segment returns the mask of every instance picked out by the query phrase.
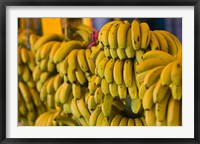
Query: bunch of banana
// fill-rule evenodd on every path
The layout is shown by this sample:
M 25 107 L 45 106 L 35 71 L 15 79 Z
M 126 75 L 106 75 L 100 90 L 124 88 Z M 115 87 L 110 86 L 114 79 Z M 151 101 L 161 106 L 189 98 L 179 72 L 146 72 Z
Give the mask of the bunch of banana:
M 41 102 L 39 94 L 35 89 L 28 86 L 27 85 L 27 84 L 21 81 L 19 81 L 18 84 L 18 101 L 19 123 L 22 116 L 23 117 L 27 120 L 28 125 L 34 125 L 35 121 L 38 116 L 46 111 L 46 109 L 43 103 Z

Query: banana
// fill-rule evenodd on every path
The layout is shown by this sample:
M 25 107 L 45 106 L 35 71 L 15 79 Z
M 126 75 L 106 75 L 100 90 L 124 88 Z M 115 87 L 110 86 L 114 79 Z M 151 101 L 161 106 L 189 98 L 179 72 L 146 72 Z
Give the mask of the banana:
M 119 124 L 121 120 L 123 117 L 121 114 L 117 114 L 112 120 L 110 124 L 110 126 L 119 126 Z
M 168 60 L 171 62 L 175 60 L 174 57 L 166 52 L 158 50 L 152 50 L 147 52 L 143 55 L 143 59 L 145 60 L 153 58 L 160 58 Z
M 33 124 L 36 119 L 37 115 L 36 117 L 36 112 L 34 111 L 29 111 L 27 114 L 27 118 L 30 124 L 28 125 L 32 126 L 35 125 Z
M 109 90 L 112 97 L 114 98 L 118 96 L 118 85 L 114 82 L 110 83 L 109 84 Z
M 104 115 L 102 111 L 98 116 L 96 123 L 96 126 L 102 126 L 102 123 L 105 116 Z
M 87 72 L 89 72 L 89 68 L 87 63 L 85 53 L 85 49 L 82 49 L 78 51 L 77 57 L 78 63 L 82 70 L 82 71 L 86 73 Z
M 28 51 L 29 57 L 28 66 L 31 71 L 33 71 L 34 67 L 36 66 L 33 55 L 31 51 Z
M 68 98 L 69 98 L 69 96 L 72 91 L 72 84 L 70 83 L 65 83 L 67 82 L 63 83 L 62 88 L 60 92 L 59 97 L 61 104 L 62 104 L 66 103 Z
M 155 106 L 152 106 L 151 109 L 145 111 L 145 120 L 148 126 L 156 126 L 156 122 L 155 111 Z
M 37 81 L 36 84 L 36 88 L 38 92 L 40 92 L 42 88 L 43 84 L 41 81 Z
M 116 61 L 114 65 L 113 72 L 113 77 L 116 84 L 118 85 L 122 84 L 123 80 L 123 75 L 124 61 L 119 59 L 117 60 Z
M 135 77 L 135 72 L 131 73 L 133 74 L 132 79 L 133 77 L 132 82 L 132 86 L 130 87 L 128 87 L 128 93 L 131 98 L 132 99 L 140 97 L 138 96 L 139 94 L 138 95 L 138 90 Z
M 120 85 L 118 85 L 118 94 L 120 99 L 122 100 L 126 98 L 127 94 L 127 89 L 125 83 L 124 82 Z
M 50 35 L 45 35 L 41 37 L 35 42 L 33 50 L 34 49 L 36 51 L 44 44 L 50 41 L 63 41 L 64 40 L 64 36 L 56 34 L 48 34 Z
M 165 59 L 159 58 L 153 58 L 145 60 L 138 65 L 137 65 L 136 69 L 136 73 L 141 73 L 148 70 L 152 69 L 159 66 L 165 66 L 169 63 L 172 61 L 170 61 Z
M 55 77 L 53 84 L 54 91 L 57 91 L 60 85 L 62 84 L 63 80 L 59 74 L 58 73 Z
M 78 62 L 77 57 L 77 55 L 79 51 L 78 49 L 75 49 L 71 51 L 68 56 L 68 62 L 69 68 L 70 66 L 72 70 L 75 70 L 77 66 Z
M 109 83 L 113 82 L 113 72 L 115 61 L 114 59 L 110 59 L 107 63 L 105 67 L 104 76 L 105 76 L 105 80 Z
M 24 82 L 28 82 L 31 78 L 31 73 L 28 67 L 26 66 L 24 66 L 22 76 L 22 78 Z
M 49 78 L 50 74 L 49 72 L 42 72 L 40 76 L 40 80 L 42 83 L 46 83 L 44 82 Z
M 22 115 L 26 116 L 27 112 L 28 111 L 26 107 L 25 102 L 20 92 L 18 90 L 18 109 Z
M 157 121 L 156 122 L 156 126 L 167 126 L 167 123 L 166 118 L 165 120 L 161 122 Z
M 34 88 L 36 84 L 35 83 L 32 78 L 31 76 L 31 80 L 30 78 L 28 82 L 27 81 L 27 86 L 31 88 Z
M 29 89 L 31 96 L 31 97 L 33 101 L 34 105 L 38 107 L 42 105 L 39 94 L 34 88 L 29 88 Z
M 63 83 L 62 86 L 61 84 L 55 93 L 55 104 L 58 106 L 62 105 L 61 104 L 60 99 L 60 93 L 62 89 Z
M 84 96 L 83 96 L 78 100 L 76 101 L 78 108 L 81 114 L 85 119 L 87 123 L 89 123 L 90 115 L 90 113 L 85 104 L 84 100 Z
M 61 45 L 61 46 L 56 52 L 54 55 L 53 59 L 54 63 L 58 64 L 59 63 L 64 60 L 65 57 L 69 54 L 70 54 L 71 51 L 75 49 L 81 49 L 83 48 L 83 44 L 79 41 L 78 41 L 73 40 L 69 41 Z M 69 58 L 70 60 L 70 57 Z
M 95 70 L 95 64 L 93 60 L 91 58 L 91 49 L 85 49 L 85 57 L 89 68 L 91 73 L 94 74 Z
M 180 100 L 182 97 L 182 84 L 178 85 L 176 85 L 173 83 L 172 82 L 171 89 L 172 93 L 172 97 L 176 100 Z
M 39 67 L 42 72 L 47 71 L 48 58 L 41 60 L 39 64 Z
M 119 49 L 119 48 L 115 51 L 117 51 L 117 55 L 119 58 L 119 59 L 123 60 L 121 59 L 126 59 L 127 57 L 125 50 L 126 49 Z
M 53 58 L 57 50 L 61 47 L 61 43 L 60 42 L 56 42 L 56 44 L 55 42 L 51 49 L 49 53 L 49 58 L 51 62 L 53 62 Z
M 60 73 L 63 75 L 67 75 L 68 67 L 69 67 L 68 62 L 68 56 L 66 57 L 65 58 L 61 63 L 60 69 Z
M 40 92 L 40 97 L 41 101 L 45 102 L 44 101 L 46 100 L 47 96 L 47 86 L 48 82 L 52 79 L 52 77 L 46 80 L 48 81 L 45 81 L 45 84 L 44 82 Z
M 111 57 L 110 50 L 108 47 L 104 47 L 104 53 L 107 58 L 110 58 Z
M 28 63 L 29 59 L 29 57 L 28 50 L 25 48 L 21 48 L 21 53 L 20 51 L 21 57 L 21 59 L 23 63 Z
M 77 118 L 80 118 L 81 116 L 80 110 L 79 109 L 75 98 L 73 98 L 71 102 L 71 111 L 73 115 Z
M 44 46 L 43 44 L 35 53 L 35 62 L 37 63 L 41 61 L 41 56 L 40 58 L 41 54 L 40 54 L 42 49 Z
M 109 121 L 107 117 L 104 117 L 102 121 L 101 126 L 109 126 Z
M 123 79 L 126 86 L 127 87 L 131 87 L 132 86 L 133 78 L 133 65 L 131 59 L 127 59 L 124 63 L 123 72 Z
M 135 126 L 135 123 L 133 118 L 129 118 L 127 124 L 127 126 Z
M 42 114 L 37 118 L 35 122 L 35 126 L 45 126 L 46 122 L 48 119 L 51 113 L 49 110 L 48 112 L 46 112 Z
M 117 31 L 117 36 L 118 48 L 123 49 L 125 49 L 126 48 L 127 34 L 131 24 L 126 20 L 125 21 L 121 21 L 123 22 L 119 25 L 119 27 Z
M 143 60 L 144 51 L 142 50 L 137 50 L 135 54 L 135 56 L 137 63 L 139 63 L 140 64 Z
M 40 37 L 35 34 L 30 34 L 29 39 L 30 47 L 31 51 L 35 56 L 34 45 L 37 41 L 39 38 Z
M 174 85 L 181 85 L 182 79 L 182 66 L 180 62 L 181 61 L 177 61 L 177 63 L 176 61 L 172 67 L 171 74 L 171 80 Z
M 104 78 L 105 74 L 104 76 L 104 72 L 107 62 L 108 64 L 109 58 L 105 57 L 106 58 L 103 58 L 99 64 L 98 66 L 97 64 L 98 70 L 99 71 L 97 71 L 99 76 L 102 78 Z
M 166 39 L 168 46 L 168 53 L 175 57 L 177 55 L 178 49 L 175 42 L 171 36 L 170 38 L 170 35 L 164 31 L 159 31 L 164 37 Z
M 105 58 L 105 55 L 103 51 L 100 51 L 97 57 L 96 56 L 95 64 L 97 69 L 98 64 L 99 65 L 103 58 Z
M 113 97 L 112 96 L 108 94 L 109 95 L 105 95 L 104 98 L 102 106 L 102 111 L 105 117 L 106 115 L 107 117 L 110 116 L 112 108 Z
M 110 54 L 112 58 L 113 59 L 117 59 L 118 57 L 118 55 L 116 49 L 108 49 L 110 50 Z
M 142 103 L 144 110 L 148 111 L 149 110 L 151 109 L 154 103 L 153 102 L 153 93 L 155 86 L 156 85 L 152 85 L 145 93 L 143 99 L 142 98 Z
M 157 82 L 160 77 L 160 75 L 164 67 L 165 66 L 160 66 L 156 67 L 150 70 L 146 75 L 144 79 L 144 84 L 147 89 L 151 87 L 151 86 Z
M 134 114 L 138 114 L 140 112 L 142 105 L 142 103 L 140 99 L 136 98 L 137 99 L 132 99 L 131 102 L 131 109 Z
M 60 126 L 78 126 L 78 123 L 72 118 L 68 116 L 59 116 L 54 119 L 54 120 L 59 123 L 62 125 Z
M 98 117 L 102 111 L 101 112 L 101 107 L 102 106 L 98 105 L 95 110 L 91 113 L 89 121 L 90 126 L 95 126 L 97 121 Z
M 136 52 L 135 51 L 133 48 L 131 38 L 131 28 L 129 28 L 127 32 L 126 39 L 126 43 L 125 52 L 127 57 L 130 58 L 134 58 Z
M 126 126 L 128 122 L 128 118 L 124 117 L 123 117 L 120 122 L 119 125 L 120 126 Z
M 54 95 L 50 94 L 48 94 L 47 97 L 47 104 L 48 108 L 52 109 L 56 108 L 55 107 Z
M 139 99 L 141 99 L 142 100 L 147 90 L 147 89 L 144 84 L 145 83 L 142 83 L 139 89 Z
M 71 108 L 71 103 L 73 98 L 73 94 L 71 92 L 70 95 L 68 97 L 67 102 L 63 105 L 63 109 L 66 114 L 71 114 L 72 113 Z
M 45 43 L 41 49 L 40 56 L 41 61 L 42 60 L 47 58 L 45 57 L 48 57 L 52 47 L 56 42 L 57 41 L 52 41 Z
M 95 92 L 94 95 L 94 99 L 97 104 L 100 104 L 102 102 L 104 95 L 101 88 L 99 87 L 98 87 Z
M 102 50 L 100 46 L 93 46 L 91 47 L 92 51 L 90 58 L 94 61 L 96 60 L 96 58 L 98 55 Z
M 144 23 L 140 23 L 141 37 L 141 49 L 145 49 L 149 46 L 150 40 L 150 29 L 147 23 L 143 22 Z
M 141 46 L 141 34 L 140 23 L 138 19 L 134 19 L 131 24 L 131 33 L 132 45 L 134 49 L 135 50 L 139 50 Z
M 31 95 L 29 90 L 25 83 L 24 83 L 20 81 L 18 83 L 18 87 L 25 102 L 25 103 L 29 103 L 32 102 Z
M 73 83 L 77 80 L 75 72 L 72 68 L 73 67 L 68 67 L 67 71 L 68 81 L 69 79 L 70 83 Z
M 144 81 L 145 76 L 146 76 L 149 71 L 146 71 L 138 74 L 134 74 L 136 75 L 136 84 L 138 88 L 138 90 Z
M 125 106 L 123 102 L 120 100 L 113 100 L 112 105 L 114 106 L 121 111 L 124 111 L 125 110 Z
M 93 75 L 88 84 L 88 87 L 90 94 L 94 94 L 96 89 L 97 89 L 97 85 L 95 83 L 96 76 L 94 75 Z
M 170 63 L 166 66 L 165 67 L 161 73 L 160 77 L 162 84 L 162 85 L 167 86 L 169 86 L 171 83 L 171 71 L 173 66 L 175 62 L 172 62 Z
M 81 91 L 82 93 L 81 89 L 81 85 L 78 83 L 72 83 L 72 92 L 75 99 L 80 99 L 81 97 Z
M 79 25 L 75 28 L 86 31 L 89 35 L 90 34 L 92 33 L 92 28 L 87 25 L 81 24 Z
M 160 103 L 166 96 L 169 90 L 169 87 L 167 86 L 163 86 L 161 82 L 161 80 L 159 80 L 156 85 L 153 92 L 153 99 L 154 103 Z
M 139 118 L 135 118 L 135 126 L 143 126 L 142 122 Z
M 89 126 L 89 124 L 85 119 L 84 117 L 80 117 L 79 119 L 78 117 L 78 120 L 80 124 L 80 125 L 85 126 Z
M 171 98 L 171 93 L 172 92 L 168 91 L 165 97 L 160 103 L 156 103 L 155 106 L 155 112 L 156 120 L 161 122 L 165 120 L 167 112 L 167 106 L 170 96 Z
M 95 85 L 98 87 L 102 86 L 101 85 L 101 79 L 102 81 L 101 77 L 97 76 L 96 75 L 95 81 Z
M 84 73 L 81 69 L 79 65 L 77 65 L 75 72 L 76 78 L 78 82 L 82 85 L 84 85 L 87 81 L 86 77 L 85 77 Z
M 166 40 L 164 36 L 158 31 L 154 31 L 154 33 L 158 41 L 160 46 L 160 50 L 168 53 L 168 45 Z
M 97 105 L 94 98 L 94 95 L 89 95 L 88 101 L 87 102 L 88 108 L 90 111 L 94 111 Z
M 118 21 L 113 21 L 109 22 L 103 26 L 99 32 L 98 39 L 104 46 L 105 47 L 110 47 L 109 42 L 109 34 L 110 30 L 114 24 L 119 23 Z
M 80 35 L 82 39 L 85 43 L 85 45 L 89 45 L 90 41 L 90 35 L 85 31 L 80 29 L 76 31 L 76 34 Z
M 167 125 L 170 126 L 177 126 L 181 125 L 180 121 L 180 117 L 181 105 L 180 107 L 181 101 L 177 100 L 174 100 L 173 97 L 171 97 L 168 104 L 167 113 Z
M 109 85 L 107 81 L 105 80 L 107 79 L 102 79 L 101 84 L 101 89 L 104 95 L 110 94 L 109 87 Z
M 153 31 L 150 31 L 150 44 L 151 50 L 160 50 L 160 47 L 159 42 Z

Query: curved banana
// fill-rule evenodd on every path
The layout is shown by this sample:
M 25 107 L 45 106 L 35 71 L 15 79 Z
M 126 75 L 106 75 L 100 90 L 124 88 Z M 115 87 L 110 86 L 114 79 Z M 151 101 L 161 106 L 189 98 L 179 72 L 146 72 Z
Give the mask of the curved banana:
M 127 93 L 127 88 L 124 82 L 120 85 L 118 85 L 118 93 L 119 97 L 121 100 L 126 99 Z
M 171 80 L 174 85 L 181 85 L 182 81 L 182 65 L 180 61 L 176 61 L 172 67 L 171 72 Z
M 91 58 L 91 50 L 90 49 L 86 49 L 85 52 L 85 57 L 89 68 L 91 73 L 94 74 L 95 70 L 95 63 L 94 62 Z
M 157 38 L 154 33 L 154 31 L 150 31 L 150 44 L 151 50 L 160 50 L 160 47 L 159 42 Z
M 97 121 L 97 119 L 99 115 L 102 111 L 101 110 L 101 106 L 99 106 L 101 105 L 97 106 L 95 110 L 91 113 L 89 121 L 90 126 L 95 126 Z
M 63 83 L 62 88 L 60 92 L 59 97 L 61 104 L 62 104 L 66 103 L 68 98 L 69 98 L 69 96 L 72 91 L 72 84 L 70 83 L 65 83 L 67 82 Z
M 55 42 L 57 43 L 53 43 L 55 44 L 53 45 L 49 54 L 49 58 L 51 62 L 53 62 L 53 58 L 57 50 L 61 47 L 61 43 L 59 42 Z
M 160 48 L 160 50 L 168 53 L 168 44 L 164 36 L 158 31 L 154 31 L 154 33 L 156 37 L 159 42 Z
M 77 58 L 79 66 L 81 67 L 82 71 L 86 73 L 87 72 L 89 72 L 89 68 L 86 60 L 85 49 L 82 49 L 78 51 Z
M 113 77 L 116 84 L 118 85 L 122 84 L 123 80 L 123 75 L 124 61 L 119 59 L 117 60 L 116 61 L 114 65 L 113 72 Z
M 144 23 L 140 23 L 141 37 L 141 49 L 145 49 L 149 46 L 150 40 L 150 29 L 147 23 L 143 22 Z
M 109 89 L 109 85 L 107 81 L 105 81 L 107 80 L 103 78 L 101 82 L 101 89 L 104 95 L 106 95 L 110 93 Z
M 148 126 L 156 126 L 156 122 L 155 111 L 155 106 L 152 106 L 150 110 L 146 110 L 145 113 L 145 120 Z
M 46 43 L 42 46 L 44 47 L 41 47 L 40 58 L 40 60 L 46 59 L 46 57 L 48 57 L 52 47 L 56 42 L 57 41 L 51 41 Z
M 121 114 L 117 114 L 112 120 L 110 124 L 110 126 L 119 126 L 119 124 L 121 120 L 123 117 Z
M 117 51 L 117 55 L 119 58 L 119 59 L 123 60 L 121 59 L 126 59 L 127 57 L 125 50 L 126 49 L 119 49 L 119 48 L 115 51 Z
M 118 96 L 118 85 L 114 82 L 110 83 L 109 84 L 109 90 L 112 97 L 114 98 Z
M 125 52 L 127 57 L 130 58 L 134 58 L 136 52 L 135 51 L 133 48 L 132 44 L 131 33 L 131 28 L 129 28 L 127 32 L 126 39 L 126 43 Z
M 109 95 L 105 95 L 104 98 L 102 105 L 102 111 L 105 117 L 106 115 L 107 117 L 110 116 L 112 108 L 113 97 L 112 96 L 108 94 Z
M 113 72 L 115 60 L 114 59 L 110 59 L 107 63 L 105 67 L 104 76 L 106 81 L 109 83 L 113 82 Z
M 131 33 L 132 45 L 134 49 L 135 50 L 139 50 L 141 47 L 141 34 L 140 23 L 138 19 L 134 19 L 132 22 L 131 27 Z
M 95 92 L 94 95 L 94 99 L 97 104 L 98 104 L 102 103 L 104 95 L 101 88 L 102 87 L 98 87 Z
M 120 126 L 126 126 L 128 122 L 128 118 L 124 117 L 123 117 L 120 122 L 119 125 Z
M 81 85 L 78 83 L 72 83 L 72 93 L 75 99 L 80 99 L 81 97 L 82 92 L 81 94 L 82 91 L 81 90 Z
M 77 66 L 78 62 L 77 57 L 77 55 L 79 51 L 78 49 L 75 49 L 71 51 L 68 56 L 68 66 L 71 67 L 72 70 L 75 70 Z
M 132 86 L 133 78 L 133 65 L 131 59 L 127 59 L 124 63 L 123 72 L 123 79 L 126 86 L 127 87 L 131 87 Z

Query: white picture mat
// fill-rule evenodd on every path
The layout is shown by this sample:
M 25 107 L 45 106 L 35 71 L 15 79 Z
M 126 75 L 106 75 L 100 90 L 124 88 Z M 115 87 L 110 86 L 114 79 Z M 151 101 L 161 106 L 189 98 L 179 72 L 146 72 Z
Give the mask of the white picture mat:
M 157 7 L 147 6 L 132 6 L 124 7 L 126 6 L 114 7 L 81 7 L 76 6 L 50 7 L 39 6 L 35 7 L 26 6 L 7 6 L 6 9 L 6 137 L 9 138 L 194 138 L 194 6 L 161 6 Z M 146 18 L 182 18 L 182 23 L 183 65 L 183 93 L 182 108 L 183 122 L 181 127 L 105 127 L 35 127 L 17 126 L 17 50 L 17 28 L 18 24 L 17 21 L 18 17 L 120 17 L 133 18 L 137 17 Z

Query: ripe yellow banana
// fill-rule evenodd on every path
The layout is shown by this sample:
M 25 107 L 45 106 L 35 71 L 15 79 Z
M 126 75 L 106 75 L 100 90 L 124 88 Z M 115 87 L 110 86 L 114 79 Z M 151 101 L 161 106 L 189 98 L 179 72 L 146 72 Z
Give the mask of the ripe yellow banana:
M 121 120 L 123 117 L 121 114 L 117 114 L 112 120 L 110 124 L 110 126 L 119 126 L 119 124 Z
M 171 71 L 173 66 L 175 62 L 172 62 L 170 63 L 166 66 L 165 67 L 161 73 L 160 77 L 162 84 L 162 85 L 167 86 L 169 86 L 171 83 Z
M 139 95 L 137 86 L 135 76 L 135 72 L 131 73 L 133 74 L 132 79 L 133 77 L 132 82 L 132 86 L 130 87 L 128 87 L 128 93 L 131 98 L 131 99 L 138 98 L 139 98 Z
M 91 73 L 94 74 L 95 70 L 95 64 L 93 60 L 91 58 L 91 49 L 86 49 L 85 52 L 85 57 L 89 68 Z
M 21 53 L 20 51 L 21 57 L 21 59 L 23 63 L 28 63 L 29 59 L 29 57 L 28 50 L 25 48 L 21 48 Z
M 104 95 L 101 88 L 102 87 L 98 87 L 95 92 L 94 95 L 94 99 L 97 104 L 103 103 L 102 102 Z
M 107 63 L 105 67 L 104 76 L 105 76 L 105 80 L 109 83 L 113 82 L 113 72 L 115 61 L 114 59 L 110 59 Z
M 138 118 L 135 118 L 135 126 L 143 126 L 143 125 L 142 121 Z
M 101 112 L 101 107 L 102 106 L 98 105 L 95 110 L 91 113 L 89 121 L 90 126 L 95 126 L 96 124 L 97 119 L 99 115 L 102 111 Z
M 104 95 L 106 95 L 110 93 L 109 89 L 109 85 L 107 81 L 105 80 L 107 79 L 102 79 L 101 84 L 101 89 Z
M 66 103 L 68 98 L 69 98 L 69 96 L 72 91 L 72 84 L 70 83 L 65 83 L 67 82 L 63 83 L 62 88 L 60 92 L 59 97 L 61 104 L 62 104 Z
M 141 37 L 141 49 L 145 49 L 149 46 L 150 40 L 150 29 L 147 23 L 143 22 L 144 23 L 140 23 Z
M 57 41 L 51 41 L 46 43 L 42 46 L 44 47 L 41 47 L 40 58 L 41 60 L 46 58 L 47 57 L 48 57 L 52 47 L 56 42 Z
M 58 73 L 55 77 L 53 84 L 54 91 L 58 91 L 57 90 L 61 84 L 62 84 L 63 80 L 59 74 Z
M 53 62 L 53 58 L 57 50 L 60 48 L 61 44 L 60 42 L 56 42 L 56 44 L 55 42 L 51 49 L 49 54 L 49 58 L 51 62 Z
M 82 85 L 84 85 L 87 81 L 87 80 L 84 73 L 81 69 L 79 65 L 77 65 L 75 72 L 76 78 L 78 82 Z
M 141 99 L 142 100 L 144 96 L 145 92 L 146 94 L 147 89 L 144 84 L 145 83 L 142 83 L 139 89 L 139 99 Z
M 81 85 L 78 83 L 72 83 L 72 92 L 75 99 L 80 99 L 81 97 L 81 91 L 82 93 L 81 89 Z
M 112 108 L 113 97 L 112 96 L 108 94 L 109 95 L 105 95 L 104 98 L 102 106 L 102 111 L 105 117 L 106 115 L 107 117 L 110 116 Z
M 86 60 L 85 49 L 82 49 L 78 51 L 77 57 L 78 63 L 82 70 L 83 71 L 86 73 L 87 72 L 89 72 L 89 68 Z
M 27 103 L 32 102 L 31 95 L 29 90 L 25 83 L 24 83 L 20 81 L 18 83 L 19 92 L 20 91 L 23 98 L 26 104 Z
M 114 106 L 121 111 L 124 111 L 125 110 L 125 106 L 123 102 L 120 100 L 113 100 L 112 105 Z
M 110 50 L 108 47 L 104 47 L 104 53 L 106 57 L 110 58 L 111 57 Z
M 42 72 L 39 68 L 38 64 L 36 67 L 34 67 L 32 74 L 33 79 L 34 81 L 38 81 L 40 78 L 40 76 Z
M 64 75 L 62 76 L 67 75 L 68 67 L 69 67 L 68 62 L 68 56 L 66 57 L 65 58 L 61 63 L 60 68 L 60 72 L 58 72 L 62 74 L 60 75 Z
M 94 98 L 94 95 L 89 95 L 88 101 L 87 102 L 88 108 L 90 111 L 94 111 L 97 105 Z
M 168 104 L 167 113 L 167 125 L 170 126 L 177 126 L 181 125 L 180 120 L 181 103 L 181 101 L 177 100 L 174 100 L 173 97 L 171 97 Z
M 131 87 L 132 86 L 133 78 L 133 65 L 131 59 L 127 59 L 124 63 L 123 72 L 123 79 L 126 86 L 127 87 Z
M 136 52 L 135 51 L 133 48 L 132 44 L 131 33 L 131 28 L 129 28 L 127 32 L 126 39 L 126 43 L 125 52 L 127 57 L 130 58 L 134 58 Z
M 127 58 L 127 56 L 125 50 L 126 49 L 119 49 L 119 48 L 115 51 L 117 51 L 117 56 L 120 57 L 118 58 L 122 60 Z
M 156 126 L 156 122 L 155 111 L 155 106 L 152 106 L 150 110 L 146 110 L 145 113 L 145 120 L 148 126 Z
M 24 66 L 22 76 L 22 78 L 24 82 L 28 82 L 31 78 L 31 73 L 28 67 L 26 66 Z
M 34 57 L 31 51 L 28 51 L 29 57 L 28 66 L 31 71 L 33 71 L 34 67 L 36 66 L 35 62 Z
M 131 35 L 132 43 L 134 50 L 139 50 L 141 47 L 141 34 L 140 23 L 138 19 L 134 19 L 132 22 L 131 27 Z
M 150 31 L 150 44 L 151 50 L 160 50 L 160 47 L 159 42 L 157 38 L 154 33 L 154 31 Z
M 116 49 L 108 49 L 110 50 L 110 54 L 113 60 L 114 59 L 118 58 L 118 57 Z
M 137 50 L 135 54 L 135 56 L 137 63 L 139 63 L 140 64 L 143 60 L 144 51 L 142 50 Z
M 77 105 L 76 99 L 74 97 L 71 102 L 71 111 L 73 115 L 77 118 L 80 118 L 82 116 L 79 109 Z
M 47 101 L 46 99 L 47 103 L 47 107 L 51 109 L 54 109 L 55 107 L 55 100 L 54 102 L 55 98 L 54 100 L 54 95 L 48 94 L 47 97 Z
M 120 122 L 119 125 L 120 126 L 126 126 L 128 122 L 128 118 L 124 117 L 123 117 Z
M 25 102 L 20 92 L 18 90 L 18 109 L 22 115 L 26 116 L 27 112 L 28 111 L 26 107 Z
M 92 50 L 90 58 L 94 61 L 96 60 L 96 58 L 98 55 L 102 50 L 100 46 L 92 46 L 91 49 Z
M 55 61 L 53 62 L 57 64 L 60 63 L 63 59 L 64 61 L 64 59 L 72 50 L 77 49 L 82 49 L 83 45 L 80 41 L 79 41 L 71 40 L 73 41 L 69 41 L 61 45 L 61 46 L 56 52 L 54 55 L 53 60 Z
M 172 82 L 171 89 L 172 93 L 172 97 L 176 100 L 180 100 L 182 97 L 182 84 L 178 85 L 176 85 L 173 83 Z
M 165 120 L 166 119 L 167 109 L 167 105 L 169 100 L 171 96 L 171 92 L 169 91 L 168 91 L 165 97 L 160 103 L 156 103 L 155 106 L 155 112 L 156 120 L 161 122 Z
M 124 82 L 120 85 L 118 85 L 118 94 L 120 99 L 122 100 L 126 99 L 127 93 L 127 88 Z
M 150 70 L 146 75 L 144 79 L 144 84 L 147 89 L 151 87 L 151 86 L 157 82 L 160 77 L 160 75 L 164 67 L 165 66 L 160 66 L 156 67 Z
M 152 85 L 145 93 L 144 96 L 142 100 L 142 104 L 145 111 L 146 110 L 147 111 L 151 109 L 154 103 L 153 100 L 153 93 L 155 86 L 156 85 Z
M 176 61 L 172 67 L 171 74 L 171 80 L 174 85 L 181 85 L 182 79 L 182 65 L 180 61 Z
M 75 70 L 78 64 L 77 57 L 78 51 L 80 50 L 77 49 L 75 49 L 71 51 L 68 56 L 68 66 L 71 67 L 72 70 Z
M 119 59 L 117 60 L 116 61 L 114 65 L 113 72 L 113 77 L 116 84 L 118 85 L 122 84 L 123 80 L 123 73 L 124 61 Z
M 102 60 L 103 59 L 105 58 L 105 55 L 103 51 L 100 51 L 97 57 L 96 58 L 95 63 L 96 67 L 96 69 Z
M 138 114 L 140 112 L 142 105 L 142 103 L 140 99 L 138 98 L 134 99 L 132 99 L 131 102 L 131 109 L 134 114 Z
M 39 64 L 39 66 L 40 70 L 44 72 L 45 71 L 47 70 L 48 58 L 41 60 Z
M 66 114 L 71 114 L 72 113 L 71 108 L 71 103 L 73 98 L 73 94 L 71 92 L 67 100 L 67 102 L 63 105 L 63 109 Z
M 44 82 L 49 78 L 50 74 L 49 72 L 45 71 L 46 72 L 42 72 L 40 76 L 40 80 L 42 83 L 46 83 Z
M 101 86 L 101 82 L 102 78 L 100 76 L 96 76 L 95 81 L 95 85 L 99 87 Z
M 118 96 L 118 85 L 114 82 L 110 83 L 109 84 L 109 90 L 112 97 L 114 98 Z
M 80 36 L 85 43 L 85 45 L 88 45 L 90 42 L 90 35 L 84 30 L 79 29 L 79 30 L 76 31 L 76 34 L 80 35 Z
M 169 90 L 169 87 L 167 86 L 163 86 L 161 82 L 161 80 L 159 80 L 156 85 L 153 92 L 153 99 L 154 103 L 159 103 L 166 97 Z
M 39 94 L 34 88 L 29 88 L 29 89 L 31 96 L 31 97 L 33 101 L 34 105 L 38 107 L 42 105 Z
M 72 69 L 72 67 L 68 67 L 67 73 L 68 79 L 71 83 L 74 83 L 77 79 L 75 74 L 75 70 Z
M 129 118 L 127 124 L 127 126 L 135 126 L 135 123 L 133 118 Z
M 154 31 L 154 33 L 158 41 L 160 46 L 160 50 L 168 53 L 168 44 L 164 36 L 158 31 Z
M 96 89 L 97 89 L 97 85 L 95 83 L 96 76 L 94 74 L 90 80 L 89 79 L 88 87 L 90 94 L 94 94 Z

